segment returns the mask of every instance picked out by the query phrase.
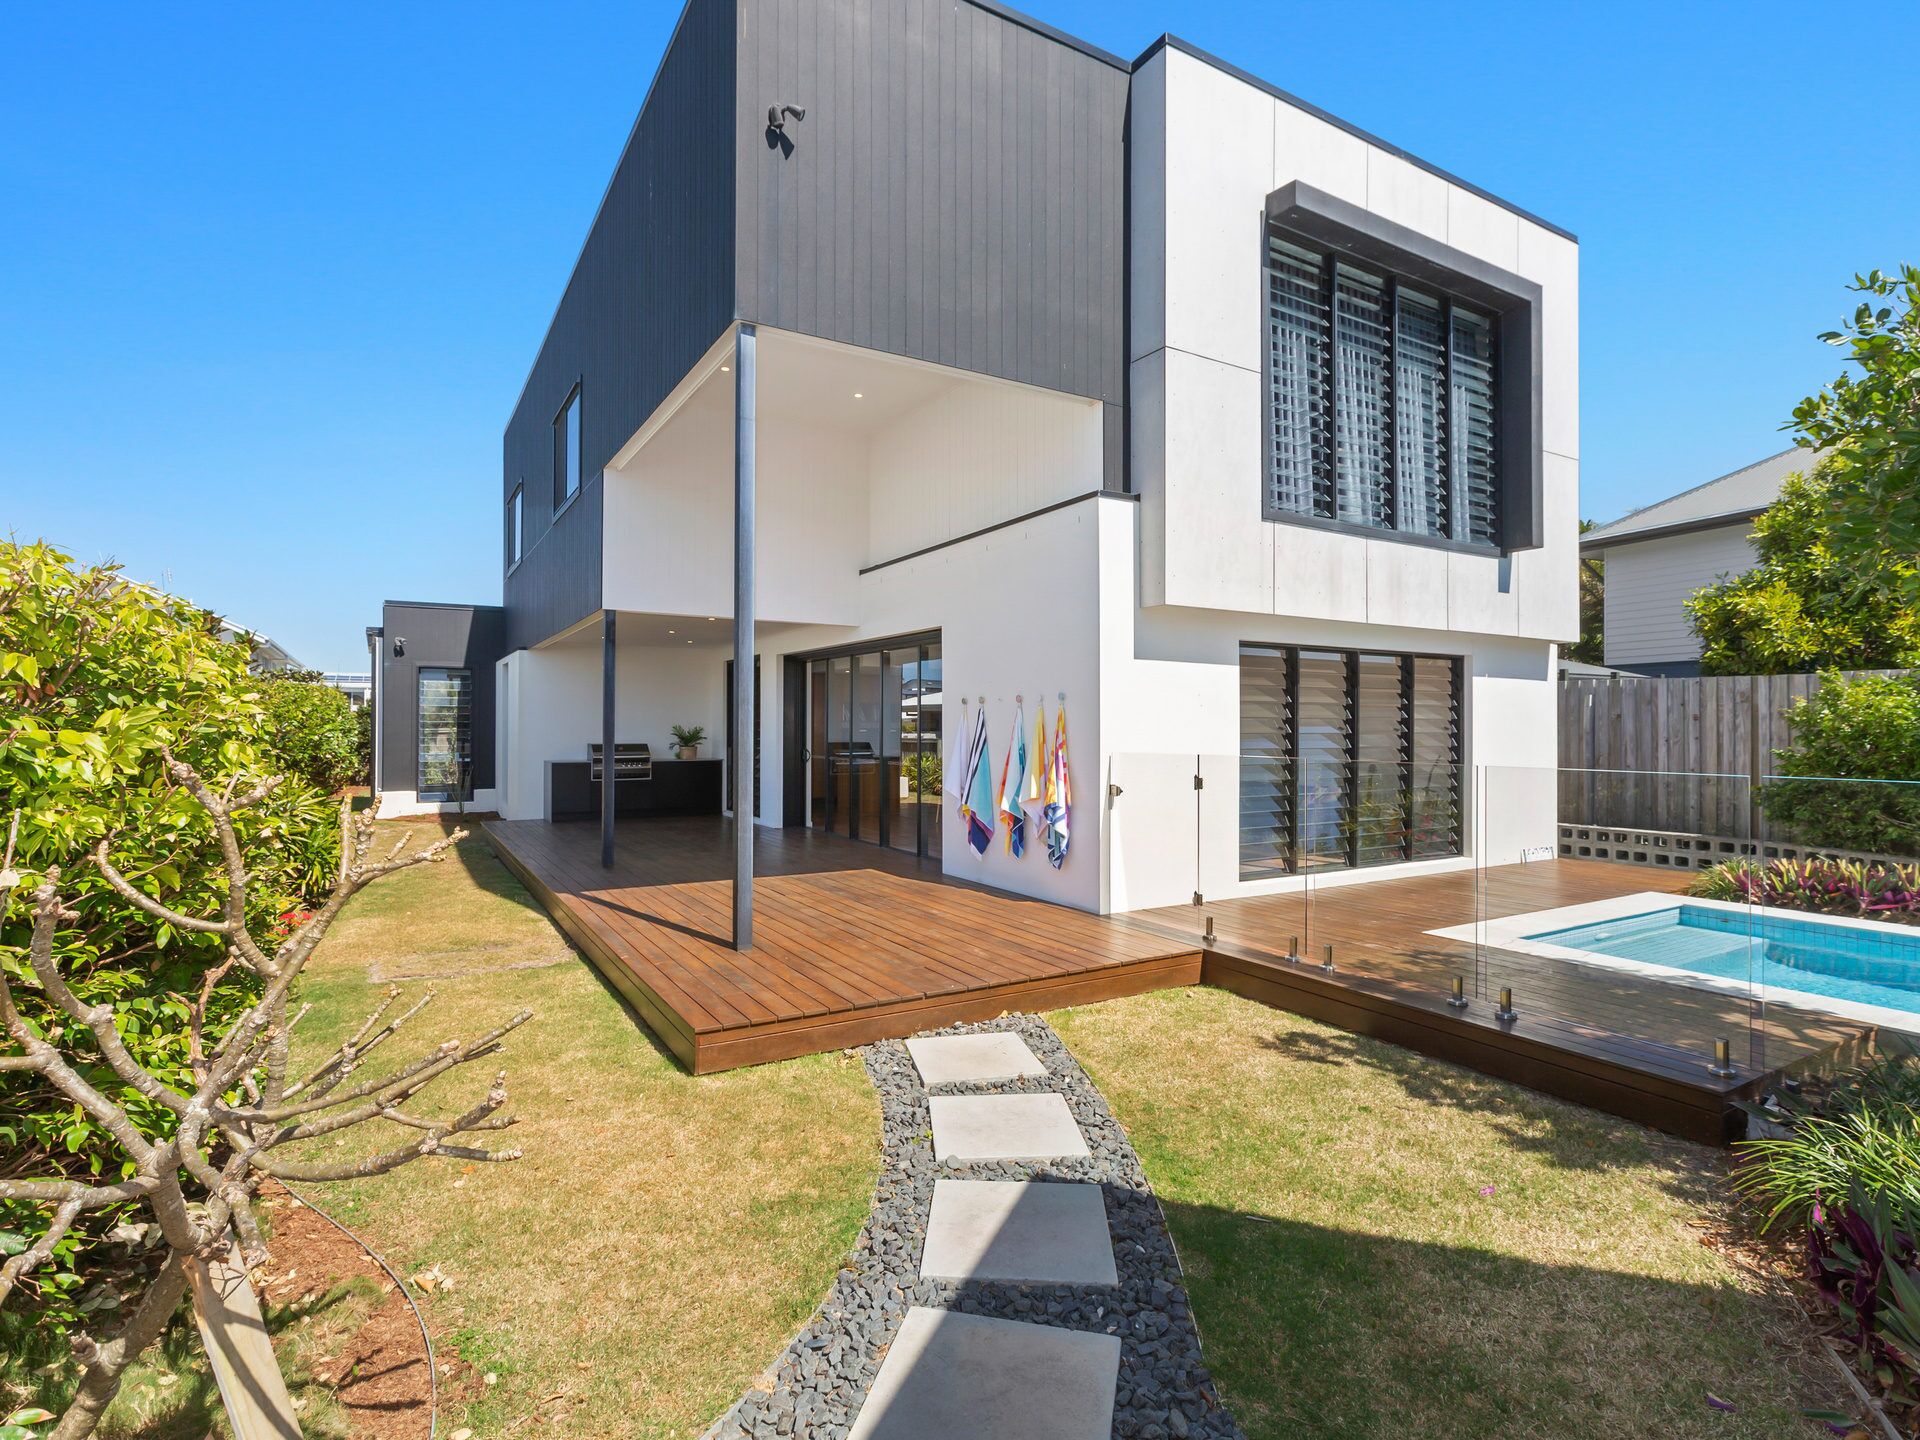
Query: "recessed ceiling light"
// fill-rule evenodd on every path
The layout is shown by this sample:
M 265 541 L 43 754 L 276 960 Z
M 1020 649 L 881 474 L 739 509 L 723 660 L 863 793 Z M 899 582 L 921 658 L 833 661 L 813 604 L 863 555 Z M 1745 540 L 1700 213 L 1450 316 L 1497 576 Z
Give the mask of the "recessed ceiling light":
M 854 392 L 853 396 L 856 400 L 865 398 L 864 397 L 862 392 Z
M 676 634 L 676 630 L 670 629 L 666 632 L 670 635 Z
M 730 373 L 730 366 L 722 365 L 720 369 L 722 373 Z
M 709 623 L 713 623 L 716 619 L 716 617 L 706 617 Z
M 684 642 L 690 645 L 694 643 L 692 639 L 689 638 Z

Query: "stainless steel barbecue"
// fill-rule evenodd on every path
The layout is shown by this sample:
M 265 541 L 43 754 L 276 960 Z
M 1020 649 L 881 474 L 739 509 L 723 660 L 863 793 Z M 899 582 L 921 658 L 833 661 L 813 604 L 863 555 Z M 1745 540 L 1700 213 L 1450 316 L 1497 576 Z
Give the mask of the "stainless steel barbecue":
M 616 744 L 614 752 L 614 778 L 616 782 L 632 780 L 648 780 L 652 778 L 650 747 L 646 742 Z M 593 743 L 590 747 L 590 783 L 597 785 L 603 780 L 603 746 Z

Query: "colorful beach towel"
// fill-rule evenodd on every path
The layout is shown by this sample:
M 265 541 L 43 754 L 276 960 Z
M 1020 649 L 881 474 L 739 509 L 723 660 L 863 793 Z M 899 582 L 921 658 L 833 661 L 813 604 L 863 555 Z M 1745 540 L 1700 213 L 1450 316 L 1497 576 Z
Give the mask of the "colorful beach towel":
M 968 771 L 961 812 L 966 822 L 967 842 L 977 855 L 983 858 L 992 839 L 996 826 L 995 800 L 990 772 L 990 752 L 984 702 L 976 717 L 973 740 L 970 745 Z
M 1023 857 L 1026 831 L 1026 815 L 1021 803 L 1021 794 L 1027 783 L 1028 759 L 1024 729 L 1024 707 L 1022 703 L 1017 709 L 1008 751 L 1003 765 L 998 792 L 998 817 L 1005 830 L 1007 852 L 1015 858 Z
M 1057 869 L 1062 867 L 1069 848 L 1071 799 L 1066 715 L 1063 701 L 1056 715 L 1052 753 L 1047 762 L 1043 816 L 1044 836 L 1049 862 Z

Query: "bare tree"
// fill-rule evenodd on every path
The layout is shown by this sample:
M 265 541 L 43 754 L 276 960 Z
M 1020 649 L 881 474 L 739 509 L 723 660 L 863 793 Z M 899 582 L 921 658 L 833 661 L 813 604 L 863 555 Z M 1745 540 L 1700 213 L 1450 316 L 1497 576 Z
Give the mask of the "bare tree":
M 32 885 L 14 867 L 17 813 L 0 864 L 0 915 L 12 906 L 16 889 L 28 894 L 32 924 L 28 961 L 33 978 L 51 1001 L 85 1027 L 116 1079 L 176 1118 L 171 1139 L 153 1139 L 136 1126 L 126 1108 L 88 1082 L 72 1059 L 20 1015 L 5 971 L 0 969 L 0 1017 L 11 1045 L 0 1051 L 0 1071 L 35 1071 L 112 1136 L 134 1173 L 112 1185 L 67 1180 L 0 1180 L 0 1197 L 50 1207 L 51 1223 L 38 1241 L 0 1266 L 0 1303 L 88 1212 L 136 1201 L 147 1209 L 165 1243 L 165 1261 L 118 1334 L 103 1342 L 83 1334 L 73 1341 L 84 1372 L 76 1395 L 49 1440 L 79 1440 L 93 1430 L 130 1364 L 162 1331 L 188 1287 L 190 1260 L 225 1254 L 235 1233 L 249 1269 L 267 1256 L 251 1203 L 264 1178 L 320 1182 L 375 1175 L 428 1156 L 483 1162 L 519 1159 L 520 1152 L 452 1143 L 455 1137 L 507 1128 L 505 1072 L 498 1073 L 483 1096 L 452 1119 L 415 1114 L 410 1103 L 446 1072 L 496 1053 L 504 1036 L 531 1017 L 527 1010 L 472 1040 L 449 1040 L 375 1079 L 359 1077 L 369 1055 L 403 1029 L 433 999 L 432 991 L 403 1009 L 393 988 L 346 1042 L 301 1076 L 290 1075 L 290 1039 L 306 1008 L 288 1015 L 294 983 L 349 898 L 382 875 L 444 858 L 465 830 L 409 854 L 405 837 L 381 858 L 372 859 L 374 812 L 341 811 L 341 852 L 327 899 L 286 935 L 264 945 L 248 930 L 250 874 L 232 817 L 262 801 L 279 783 L 271 778 L 241 792 L 237 779 L 216 793 L 193 768 L 167 754 L 167 768 L 210 818 L 227 874 L 224 906 L 218 917 L 181 914 L 136 887 L 113 866 L 109 842 L 103 840 L 88 860 L 127 903 L 174 928 L 222 936 L 224 957 L 206 971 L 189 1019 L 190 1093 L 162 1082 L 137 1062 L 120 1040 L 109 1005 L 86 1005 L 71 992 L 55 959 L 56 933 L 79 916 L 61 900 L 61 870 L 49 867 Z M 413 1133 L 401 1144 L 353 1159 L 322 1162 L 297 1158 L 283 1148 L 379 1119 Z M 259 978 L 261 995 L 218 1034 L 208 1035 L 207 1017 L 216 988 L 237 967 Z

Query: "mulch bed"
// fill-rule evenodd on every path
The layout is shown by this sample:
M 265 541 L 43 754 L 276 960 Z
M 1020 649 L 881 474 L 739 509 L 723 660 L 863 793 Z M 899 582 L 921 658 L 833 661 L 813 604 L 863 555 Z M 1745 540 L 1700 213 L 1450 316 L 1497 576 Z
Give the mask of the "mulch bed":
M 361 1278 L 373 1281 L 382 1297 L 363 1323 L 314 1372 L 348 1414 L 355 1440 L 428 1440 L 431 1426 L 429 1362 L 420 1327 L 411 1307 L 388 1276 L 361 1245 L 281 1187 L 270 1182 L 262 1194 L 266 1214 L 270 1216 L 270 1264 L 255 1276 L 264 1305 L 283 1307 L 303 1299 L 317 1300 L 334 1287 Z

